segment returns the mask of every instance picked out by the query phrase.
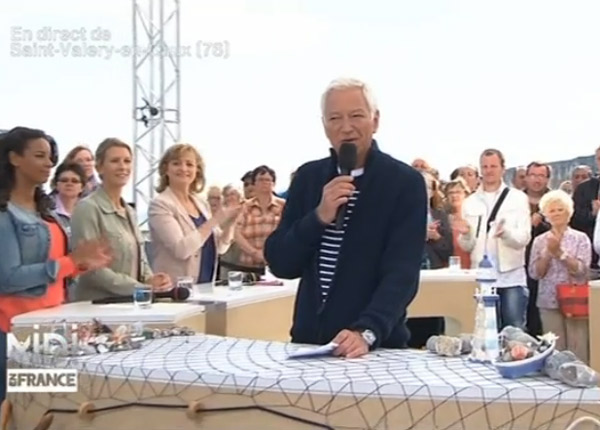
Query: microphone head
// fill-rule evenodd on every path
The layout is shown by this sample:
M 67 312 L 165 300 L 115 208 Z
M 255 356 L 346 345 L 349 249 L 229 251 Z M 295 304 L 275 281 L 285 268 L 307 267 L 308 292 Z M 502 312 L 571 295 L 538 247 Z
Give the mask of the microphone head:
M 175 301 L 184 301 L 188 299 L 190 295 L 190 291 L 188 288 L 180 287 L 175 287 L 171 290 L 170 295 L 172 300 Z
M 356 168 L 357 160 L 357 146 L 353 143 L 345 142 L 340 145 L 338 156 L 340 170 L 350 172 Z

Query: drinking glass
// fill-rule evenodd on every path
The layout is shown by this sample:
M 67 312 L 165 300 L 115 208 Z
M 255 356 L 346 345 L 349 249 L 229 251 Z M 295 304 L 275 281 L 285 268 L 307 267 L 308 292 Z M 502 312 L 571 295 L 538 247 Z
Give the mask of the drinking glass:
M 460 271 L 461 267 L 461 260 L 459 256 L 451 256 L 449 259 L 449 269 L 453 271 Z
M 243 273 L 238 271 L 230 271 L 228 274 L 228 283 L 229 289 L 233 291 L 237 291 L 242 290 L 243 280 Z
M 178 277 L 177 280 L 177 287 L 184 288 L 188 289 L 191 294 L 193 287 L 194 283 L 194 279 L 192 277 L 186 276 L 182 276 L 184 277 Z
M 150 285 L 140 284 L 136 284 L 134 288 L 133 297 L 134 304 L 137 308 L 144 309 L 151 307 L 153 295 L 152 288 Z

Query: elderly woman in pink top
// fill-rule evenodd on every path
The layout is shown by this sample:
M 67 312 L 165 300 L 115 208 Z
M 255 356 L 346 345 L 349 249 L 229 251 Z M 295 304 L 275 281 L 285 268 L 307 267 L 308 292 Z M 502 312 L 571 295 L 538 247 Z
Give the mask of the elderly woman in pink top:
M 537 302 L 544 332 L 552 332 L 559 336 L 557 343 L 557 350 L 568 349 L 577 355 L 579 359 L 585 362 L 589 362 L 589 335 L 587 318 L 567 318 L 560 313 L 557 297 L 557 286 L 561 284 L 582 284 L 587 282 L 589 276 L 588 269 L 590 265 L 592 253 L 591 241 L 586 234 L 575 230 L 569 227 L 569 222 L 573 212 L 573 201 L 569 195 L 561 190 L 555 190 L 547 193 L 542 197 L 539 204 L 541 212 L 551 226 L 551 230 L 535 238 L 532 247 L 529 266 L 530 276 L 540 281 Z

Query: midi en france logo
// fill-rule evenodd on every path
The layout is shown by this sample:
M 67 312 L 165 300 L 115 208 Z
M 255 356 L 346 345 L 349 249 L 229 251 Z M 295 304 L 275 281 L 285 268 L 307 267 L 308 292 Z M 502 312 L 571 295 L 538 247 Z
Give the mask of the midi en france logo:
M 65 393 L 73 393 L 78 391 L 78 371 L 75 369 L 7 369 L 7 392 L 20 393 L 38 393 L 42 392 Z

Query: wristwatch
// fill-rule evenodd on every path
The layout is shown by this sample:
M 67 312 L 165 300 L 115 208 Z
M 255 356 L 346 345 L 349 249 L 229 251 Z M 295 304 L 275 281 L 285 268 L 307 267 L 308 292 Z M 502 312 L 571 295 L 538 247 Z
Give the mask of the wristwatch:
M 372 330 L 367 329 L 363 331 L 362 330 L 361 335 L 370 348 L 376 341 L 376 337 Z

